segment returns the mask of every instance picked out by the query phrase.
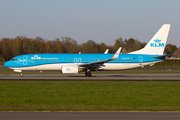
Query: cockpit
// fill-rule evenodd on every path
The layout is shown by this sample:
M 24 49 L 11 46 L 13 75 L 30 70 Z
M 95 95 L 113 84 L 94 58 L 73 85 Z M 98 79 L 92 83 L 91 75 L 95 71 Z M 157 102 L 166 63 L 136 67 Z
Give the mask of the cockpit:
M 12 59 L 13 61 L 17 61 L 17 59 Z

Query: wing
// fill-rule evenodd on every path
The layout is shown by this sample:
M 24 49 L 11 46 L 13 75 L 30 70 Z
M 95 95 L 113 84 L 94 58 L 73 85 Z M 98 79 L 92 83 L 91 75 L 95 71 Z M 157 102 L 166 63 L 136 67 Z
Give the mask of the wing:
M 80 67 L 85 67 L 87 69 L 92 69 L 90 70 L 95 69 L 96 69 L 100 67 L 101 66 L 105 66 L 103 64 L 109 61 L 116 60 L 118 57 L 121 50 L 121 46 L 117 51 L 112 58 L 106 60 L 95 62 L 93 62 L 81 64 L 77 65 Z

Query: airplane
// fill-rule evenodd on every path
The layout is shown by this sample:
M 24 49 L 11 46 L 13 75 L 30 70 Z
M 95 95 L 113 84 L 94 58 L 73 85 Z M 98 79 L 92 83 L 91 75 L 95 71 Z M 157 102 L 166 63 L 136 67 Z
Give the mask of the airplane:
M 55 54 L 29 54 L 21 55 L 14 57 L 10 60 L 4 63 L 4 66 L 14 70 L 14 72 L 20 72 L 20 76 L 23 76 L 23 71 L 31 71 L 35 70 L 39 71 L 52 70 L 56 70 L 62 72 L 62 74 L 77 74 L 82 71 L 86 72 L 85 73 L 85 76 L 91 76 L 91 71 L 112 71 L 110 70 L 117 71 L 124 70 L 142 67 L 149 65 L 150 66 L 154 65 L 156 63 L 163 61 L 167 55 L 168 54 L 163 54 L 170 28 L 170 24 L 164 24 L 159 30 L 152 38 L 147 44 L 145 47 L 139 50 L 125 54 L 120 54 L 121 48 L 122 47 L 119 48 L 115 54 L 103 54 L 84 54 L 86 53 L 81 54 L 75 53 L 77 54 L 69 54 L 65 53 L 61 54 L 53 53 Z

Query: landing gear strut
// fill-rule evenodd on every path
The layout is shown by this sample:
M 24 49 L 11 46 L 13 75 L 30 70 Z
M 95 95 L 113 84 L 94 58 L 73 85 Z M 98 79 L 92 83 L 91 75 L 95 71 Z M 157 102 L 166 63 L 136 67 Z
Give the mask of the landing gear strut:
M 86 71 L 85 73 L 85 77 L 86 76 L 90 77 L 91 76 L 91 72 L 90 71 Z

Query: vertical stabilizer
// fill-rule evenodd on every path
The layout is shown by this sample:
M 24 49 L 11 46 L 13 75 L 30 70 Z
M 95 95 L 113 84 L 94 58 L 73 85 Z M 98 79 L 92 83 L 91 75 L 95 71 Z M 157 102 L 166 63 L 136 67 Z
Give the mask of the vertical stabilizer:
M 158 55 L 162 55 L 164 51 L 164 47 L 165 48 L 168 35 L 170 27 L 170 24 L 164 24 L 159 30 L 153 37 L 145 47 L 140 50 L 135 51 L 128 54 L 145 54 Z

